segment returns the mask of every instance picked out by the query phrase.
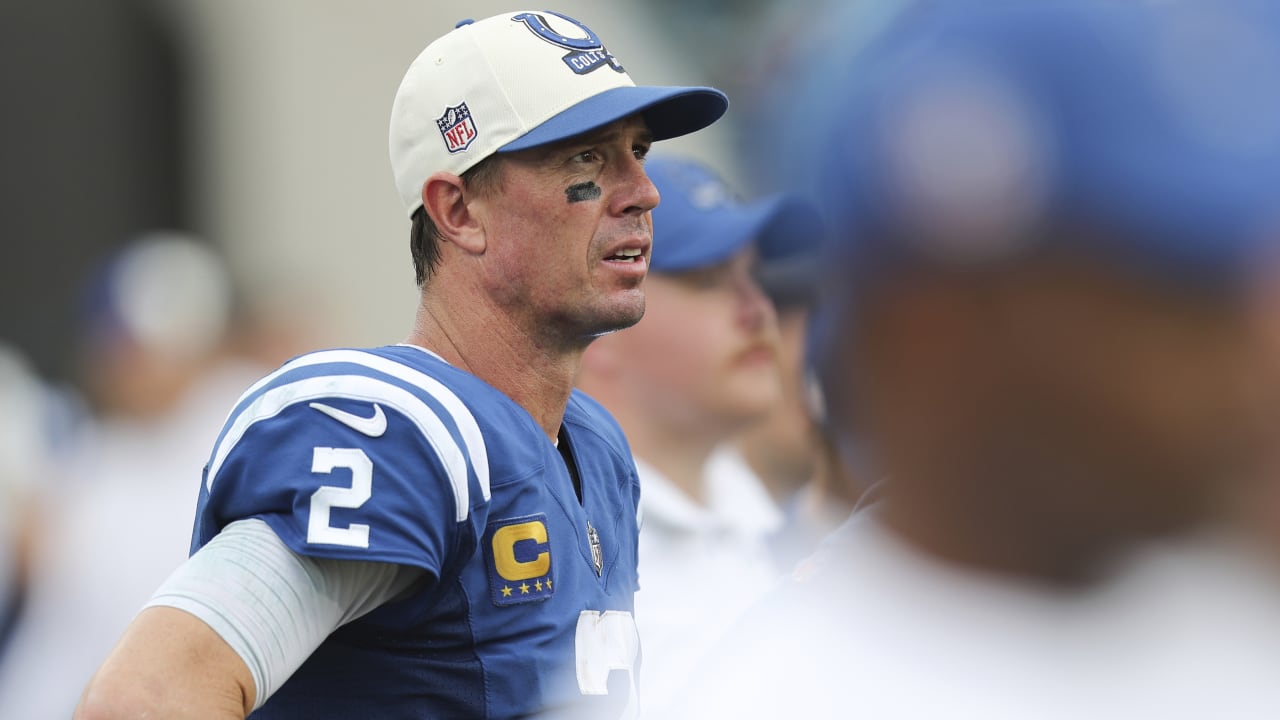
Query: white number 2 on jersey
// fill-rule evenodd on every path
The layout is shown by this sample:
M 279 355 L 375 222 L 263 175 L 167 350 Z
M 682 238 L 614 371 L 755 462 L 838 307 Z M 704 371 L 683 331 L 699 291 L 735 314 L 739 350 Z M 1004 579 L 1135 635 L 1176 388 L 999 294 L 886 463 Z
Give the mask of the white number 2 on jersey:
M 585 695 L 607 695 L 609 674 L 615 670 L 626 671 L 629 681 L 629 697 L 621 718 L 628 720 L 638 717 L 639 709 L 635 679 L 635 667 L 639 654 L 639 635 L 633 616 L 627 611 L 598 611 L 584 610 L 579 614 L 575 636 L 576 672 L 580 692 Z M 314 447 L 312 472 L 328 474 L 338 467 L 351 470 L 351 487 L 324 486 L 312 493 L 307 538 L 307 542 L 368 548 L 369 525 L 353 523 L 346 527 L 333 527 L 330 523 L 330 508 L 358 508 L 371 498 L 372 490 L 372 461 L 361 449 Z
M 372 491 L 372 462 L 362 449 L 351 448 L 314 447 L 312 472 L 329 474 L 337 467 L 351 470 L 351 487 L 325 486 L 318 489 L 311 496 L 307 536 L 307 543 L 338 545 L 367 548 L 369 544 L 369 525 L 353 523 L 346 527 L 333 527 L 330 523 L 330 508 L 358 508 L 370 499 Z
M 634 669 L 639 655 L 639 634 L 633 616 L 627 611 L 608 611 L 602 612 L 585 610 L 580 613 L 576 628 L 576 670 L 580 693 L 587 695 L 608 694 L 608 680 L 611 670 L 622 670 L 627 672 L 630 684 L 627 706 L 620 717 L 627 719 L 639 717 L 639 709 Z

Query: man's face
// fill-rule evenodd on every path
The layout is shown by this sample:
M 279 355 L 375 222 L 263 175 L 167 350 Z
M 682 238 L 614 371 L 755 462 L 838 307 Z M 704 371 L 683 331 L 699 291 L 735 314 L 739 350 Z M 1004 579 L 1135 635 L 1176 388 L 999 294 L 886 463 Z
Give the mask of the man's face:
M 1170 528 L 1212 514 L 1230 494 L 1231 486 L 1258 460 L 1270 388 L 1257 341 L 1242 309 L 1231 300 L 1109 282 L 1110 278 L 1064 276 L 1064 282 L 1078 281 L 1080 290 L 1032 291 L 1029 310 L 1039 311 L 1041 323 L 1027 322 L 1020 328 L 1019 346 L 1005 346 L 1037 369 L 1023 372 L 1026 409 L 1039 401 L 1055 409 L 1051 412 L 1027 410 L 1023 417 L 1038 416 L 1043 432 L 1060 434 L 1061 447 L 1080 453 L 1081 469 L 1094 469 L 1093 480 L 1079 480 L 1070 496 L 1085 503 L 1093 499 L 1097 514 L 1129 519 L 1137 530 Z
M 1273 385 L 1267 374 L 1258 337 L 1241 306 L 1231 298 L 1192 291 L 1075 258 L 1046 258 L 1009 270 L 947 281 L 933 280 L 910 295 L 913 312 L 894 315 L 896 359 L 887 357 L 859 389 L 864 395 L 877 391 L 870 383 L 897 388 L 899 398 L 881 397 L 882 413 L 915 408 L 909 422 L 900 423 L 894 440 L 902 449 L 898 457 L 948 457 L 957 492 L 981 497 L 987 512 L 1020 512 L 1038 534 L 1060 531 L 1075 537 L 1103 539 L 1173 530 L 1212 517 L 1233 491 L 1232 485 L 1259 457 Z M 911 367 L 913 375 L 898 378 L 898 367 Z
M 1078 580 L 1133 541 L 1178 532 L 1220 518 L 1266 447 L 1269 417 L 1280 407 L 1257 333 L 1240 303 L 1231 297 L 1193 290 L 1081 257 L 1062 255 L 1031 257 L 1010 266 L 952 272 L 916 269 L 856 298 L 861 304 L 830 340 L 835 353 L 824 358 L 823 379 L 832 418 L 853 461 L 870 454 L 887 478 L 895 525 L 943 556 L 1024 572 Z
M 485 280 L 490 296 L 522 325 L 557 342 L 584 342 L 597 335 L 630 326 L 638 321 L 646 309 L 642 282 L 646 276 L 652 236 L 651 210 L 658 204 L 659 194 L 644 172 L 643 161 L 651 142 L 651 134 L 637 115 L 553 145 L 503 155 L 501 186 L 478 201 L 478 209 L 486 234 Z
M 641 323 L 610 341 L 617 340 L 630 367 L 625 379 L 635 403 L 645 405 L 647 417 L 662 418 L 665 425 L 693 432 L 731 433 L 761 418 L 781 401 L 782 391 L 778 360 L 778 330 L 776 312 L 751 275 L 755 252 L 746 249 L 729 260 L 708 268 L 677 274 L 655 274 L 648 279 L 648 309 Z
M 760 455 L 767 454 L 780 464 L 785 462 L 792 470 L 797 478 L 808 478 L 813 475 L 818 459 L 816 449 L 818 444 L 809 382 L 805 374 L 805 351 L 809 311 L 806 305 L 776 306 L 780 334 L 778 361 L 781 380 L 781 401 L 775 404 L 767 418 L 753 430 L 751 441 Z

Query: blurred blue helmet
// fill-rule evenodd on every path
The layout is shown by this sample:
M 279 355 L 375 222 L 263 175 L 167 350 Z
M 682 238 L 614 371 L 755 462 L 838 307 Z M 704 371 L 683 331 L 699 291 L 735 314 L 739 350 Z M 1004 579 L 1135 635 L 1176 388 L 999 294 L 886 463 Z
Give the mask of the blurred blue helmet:
M 1190 284 L 1231 285 L 1256 261 L 1272 254 L 1280 221 L 1280 12 L 1262 0 L 940 0 L 906 3 L 880 33 L 853 52 L 812 59 L 809 89 L 788 111 L 803 113 L 808 127 L 799 155 L 811 161 L 804 181 L 825 213 L 834 253 L 826 265 L 854 282 L 904 262 L 932 262 L 958 266 L 994 262 L 1054 243 L 1104 262 Z

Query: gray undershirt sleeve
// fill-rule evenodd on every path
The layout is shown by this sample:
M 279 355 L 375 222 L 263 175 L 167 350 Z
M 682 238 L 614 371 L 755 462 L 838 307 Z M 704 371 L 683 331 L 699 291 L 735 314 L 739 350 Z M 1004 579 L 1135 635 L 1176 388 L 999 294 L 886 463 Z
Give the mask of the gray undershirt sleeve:
M 191 613 L 206 623 L 235 650 L 250 670 L 256 686 L 255 710 L 263 704 L 335 629 L 404 594 L 427 573 L 422 568 L 387 563 L 315 558 L 294 553 L 261 519 L 247 519 L 231 523 L 172 574 L 153 595 L 147 606 L 169 606 Z

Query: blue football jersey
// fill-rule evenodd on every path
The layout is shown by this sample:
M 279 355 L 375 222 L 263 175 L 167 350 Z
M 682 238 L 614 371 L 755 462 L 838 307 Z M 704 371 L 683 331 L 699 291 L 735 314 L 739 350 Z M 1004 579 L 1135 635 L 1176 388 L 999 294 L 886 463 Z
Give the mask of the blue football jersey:
M 580 501 L 562 455 L 528 413 L 501 392 L 421 348 L 399 345 L 367 350 L 327 350 L 298 357 L 247 390 L 229 416 L 205 469 L 191 551 L 196 551 L 234 519 L 261 518 L 297 553 L 319 557 L 400 563 L 424 568 L 429 580 L 412 593 L 336 630 L 252 718 L 487 718 L 527 716 L 611 718 L 634 713 L 639 646 L 632 614 L 637 581 L 638 481 L 625 438 L 607 411 L 577 390 L 567 405 L 561 434 L 582 481 Z

